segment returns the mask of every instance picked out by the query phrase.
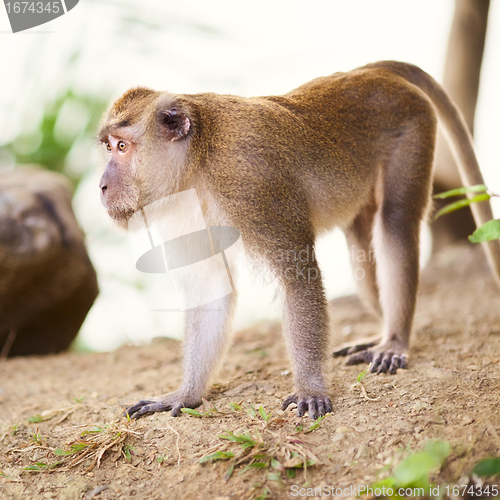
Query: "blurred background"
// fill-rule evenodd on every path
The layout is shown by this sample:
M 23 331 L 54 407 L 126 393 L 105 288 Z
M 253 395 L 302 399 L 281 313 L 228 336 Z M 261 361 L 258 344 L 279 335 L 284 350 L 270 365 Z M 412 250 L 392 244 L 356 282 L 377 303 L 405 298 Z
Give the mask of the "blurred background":
M 391 59 L 413 62 L 442 82 L 455 4 L 453 0 L 406 2 L 398 0 L 318 0 L 310 2 L 255 0 L 251 2 L 186 0 L 180 3 L 166 0 L 131 1 L 82 0 L 71 12 L 45 25 L 12 35 L 5 10 L 0 10 L 0 171 L 9 171 L 18 164 L 33 163 L 65 174 L 75 186 L 73 206 L 77 218 L 86 235 L 89 253 L 98 274 L 100 294 L 81 329 L 77 344 L 79 349 L 110 350 L 125 342 L 143 342 L 157 336 L 182 336 L 182 314 L 174 312 L 158 312 L 153 309 L 168 308 L 171 295 L 162 276 L 136 272 L 127 235 L 114 228 L 99 200 L 98 183 L 102 166 L 94 136 L 97 124 L 108 103 L 132 86 L 143 85 L 172 92 L 191 93 L 208 91 L 246 95 L 281 94 L 318 76 L 351 69 L 373 61 Z M 498 142 L 500 135 L 500 63 L 500 3 L 491 1 L 474 127 L 476 149 L 486 182 L 492 191 L 500 193 Z M 317 254 L 321 265 L 329 298 L 355 292 L 344 236 L 336 230 L 319 242 Z M 235 328 L 239 328 L 279 315 L 279 304 L 273 304 L 274 288 L 261 278 L 244 280 L 241 290 Z M 429 236 L 427 231 L 424 254 L 430 254 Z M 496 217 L 500 216 L 500 204 L 494 206 Z

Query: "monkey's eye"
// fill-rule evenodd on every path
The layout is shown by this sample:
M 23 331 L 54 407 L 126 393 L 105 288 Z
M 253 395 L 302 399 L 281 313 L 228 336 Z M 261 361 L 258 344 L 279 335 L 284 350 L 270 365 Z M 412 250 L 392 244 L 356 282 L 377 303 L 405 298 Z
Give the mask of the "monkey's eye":
M 117 146 L 120 152 L 121 151 L 125 151 L 126 147 L 126 143 L 124 141 L 120 141 Z
M 111 146 L 109 142 L 106 142 L 105 144 L 107 151 L 111 151 L 112 150 Z

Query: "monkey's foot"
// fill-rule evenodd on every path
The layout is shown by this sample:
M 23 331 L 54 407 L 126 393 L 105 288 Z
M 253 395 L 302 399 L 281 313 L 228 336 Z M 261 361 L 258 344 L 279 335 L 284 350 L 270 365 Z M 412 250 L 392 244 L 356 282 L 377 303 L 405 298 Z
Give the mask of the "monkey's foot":
M 393 340 L 387 343 L 378 345 L 355 353 L 350 356 L 346 364 L 351 365 L 363 363 L 371 363 L 370 371 L 373 373 L 387 373 L 394 374 L 398 368 L 406 369 L 408 360 L 407 349 L 400 340 Z
M 296 393 L 288 397 L 284 402 L 282 406 L 282 410 L 285 410 L 290 404 L 295 403 L 297 406 L 297 416 L 302 417 L 307 412 L 309 413 L 309 417 L 313 420 L 323 416 L 327 413 L 332 412 L 332 404 L 329 398 L 324 396 L 313 396 L 299 397 Z
M 144 415 L 157 412 L 167 411 L 171 410 L 171 415 L 175 417 L 180 416 L 182 408 L 195 408 L 201 405 L 202 401 L 201 398 L 196 398 L 188 396 L 183 397 L 175 393 L 174 393 L 159 401 L 149 400 L 141 400 L 136 404 L 126 409 L 123 416 L 127 416 L 132 419 L 138 418 Z
M 334 357 L 345 356 L 350 355 L 359 351 L 365 350 L 369 348 L 378 345 L 382 338 L 383 337 L 379 334 L 375 335 L 369 336 L 359 339 L 357 341 L 345 343 L 340 346 L 332 353 Z

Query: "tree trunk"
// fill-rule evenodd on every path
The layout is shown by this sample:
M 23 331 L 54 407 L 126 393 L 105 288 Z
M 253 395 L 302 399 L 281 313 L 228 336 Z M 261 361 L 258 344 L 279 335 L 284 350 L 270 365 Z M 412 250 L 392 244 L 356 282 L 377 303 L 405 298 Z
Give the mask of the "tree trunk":
M 489 0 L 455 0 L 455 11 L 450 34 L 443 82 L 444 86 L 461 109 L 472 134 L 479 86 L 481 66 L 486 33 L 489 4 Z M 440 218 L 431 225 L 433 240 L 433 253 L 447 245 L 459 240 L 467 240 L 467 236 L 474 232 L 475 226 L 470 209 L 466 208 Z M 441 132 L 438 137 L 436 161 L 436 168 L 434 180 L 434 192 L 439 193 L 462 185 L 455 162 Z M 450 200 L 439 200 L 435 202 L 436 210 L 447 204 Z

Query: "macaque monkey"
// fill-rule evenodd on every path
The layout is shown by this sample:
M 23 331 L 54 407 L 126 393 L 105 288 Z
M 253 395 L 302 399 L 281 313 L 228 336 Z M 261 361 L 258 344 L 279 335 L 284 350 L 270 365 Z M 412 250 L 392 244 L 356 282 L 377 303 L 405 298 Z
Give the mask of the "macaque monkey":
M 295 392 L 284 401 L 283 410 L 295 402 L 298 416 L 308 413 L 313 420 L 332 410 L 325 370 L 329 347 L 327 303 L 317 260 L 311 259 L 291 269 L 289 259 L 276 257 L 313 250 L 317 235 L 338 226 L 345 231 L 349 245 L 376 257 L 364 263 L 365 278 L 359 281 L 361 297 L 382 317 L 382 339 L 375 345 L 359 345 L 340 353 L 351 354 L 347 364 L 371 363 L 371 372 L 394 374 L 398 368 L 406 368 L 419 279 L 419 233 L 429 205 L 438 116 L 442 120 L 460 167 L 464 185 L 483 184 L 470 136 L 461 113 L 440 85 L 424 71 L 410 64 L 387 61 L 313 80 L 282 96 L 248 98 L 214 94 L 176 95 L 140 87 L 129 90 L 111 106 L 100 127 L 99 138 L 109 152 L 109 161 L 100 182 L 101 198 L 111 217 L 124 228 L 134 213 L 156 200 L 192 188 L 196 189 L 207 226 L 230 225 L 240 232 L 247 254 L 274 276 L 284 295 L 284 331 L 293 367 Z M 159 401 L 141 401 L 126 410 L 132 419 L 151 412 L 171 410 L 175 417 L 182 407 L 193 408 L 201 404 L 210 378 L 227 346 L 236 292 L 221 299 L 187 311 L 185 339 L 184 380 L 179 390 Z M 484 244 L 492 270 L 500 284 L 500 241 Z M 490 204 L 485 202 L 471 206 L 478 226 L 493 218 Z

